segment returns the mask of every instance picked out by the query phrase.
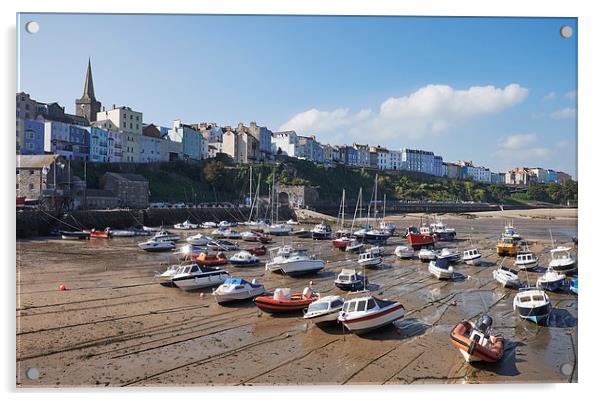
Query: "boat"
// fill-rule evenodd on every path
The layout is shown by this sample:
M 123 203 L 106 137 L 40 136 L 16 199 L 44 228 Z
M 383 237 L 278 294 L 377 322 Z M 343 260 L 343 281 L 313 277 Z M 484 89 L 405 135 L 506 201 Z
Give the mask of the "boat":
M 570 292 L 576 295 L 578 295 L 578 277 L 570 280 L 569 289 Z
M 437 259 L 438 252 L 435 249 L 431 248 L 421 248 L 418 254 L 418 258 L 419 258 L 421 262 L 426 263 L 430 261 L 433 261 Z
M 65 231 L 61 230 L 60 233 L 62 239 L 65 240 L 79 240 L 90 239 L 90 233 L 85 231 Z
M 230 258 L 230 263 L 235 266 L 250 266 L 259 264 L 260 260 L 258 257 L 245 250 L 238 252 L 231 257 Z
M 117 237 L 132 237 L 140 235 L 150 235 L 151 233 L 152 232 L 143 229 L 141 230 L 116 229 L 118 230 L 111 229 L 111 233 L 112 237 L 116 238 Z
M 175 265 L 170 265 L 163 273 L 157 274 L 156 273 L 155 278 L 159 280 L 159 284 L 163 286 L 172 287 L 176 286 L 175 285 L 172 281 L 173 276 L 174 277 L 181 265 Z
M 313 240 L 327 240 L 331 239 L 332 231 L 330 225 L 322 223 L 316 225 L 315 226 L 311 231 Z
M 378 266 L 383 262 L 383 258 L 377 253 L 370 251 L 366 251 L 368 252 L 363 252 L 359 254 L 357 262 L 361 266 L 369 268 Z
M 226 233 L 226 238 L 229 239 L 241 239 L 241 234 L 234 230 L 227 230 Z
M 547 271 L 543 275 L 537 279 L 536 287 L 541 288 L 545 290 L 554 292 L 564 287 L 566 275 L 558 272 L 548 267 Z
M 421 226 L 419 230 L 417 227 L 409 227 L 405 235 L 406 239 L 410 245 L 416 250 L 426 247 L 432 247 L 435 243 L 435 237 L 431 233 L 429 227 L 425 226 Z
M 219 252 L 203 252 L 199 254 L 195 260 L 197 264 L 204 266 L 216 266 L 228 264 L 228 260 L 223 252 Z
M 522 238 L 513 225 L 513 221 L 510 221 L 505 224 L 504 230 L 502 234 L 502 238 L 510 239 L 510 240 L 514 241 L 518 241 Z
M 201 224 L 201 228 L 206 229 L 215 228 L 217 227 L 217 223 L 210 221 L 206 221 L 208 222 L 204 222 Z
M 149 252 L 164 252 L 171 251 L 175 249 L 175 243 L 171 241 L 161 240 L 149 239 L 149 240 L 138 244 L 138 247 L 143 250 Z
M 357 240 L 358 239 L 354 239 L 345 247 L 345 251 L 348 252 L 361 252 L 364 248 L 364 244 Z
M 377 216 L 378 212 L 378 174 L 375 174 L 375 178 L 373 196 L 369 205 L 365 224 L 366 229 L 363 233 L 363 241 L 370 243 L 386 243 L 391 234 L 390 232 L 382 229 L 373 228 L 369 226 L 370 210 L 374 203 L 373 212 L 373 218 L 375 224 L 378 220 Z
M 243 241 L 252 242 L 258 242 L 259 240 L 259 235 L 257 232 L 251 231 L 245 231 L 240 234 L 241 238 Z
M 253 255 L 258 256 L 266 255 L 267 251 L 267 249 L 263 244 L 262 246 L 250 248 L 246 250 Z
M 315 273 L 325 268 L 324 261 L 309 255 L 307 250 L 294 250 L 290 247 L 282 247 L 278 249 L 278 253 L 267 262 L 265 267 L 266 271 L 275 272 L 292 276 L 297 276 Z
M 217 303 L 221 305 L 227 303 L 247 300 L 252 299 L 264 293 L 265 289 L 263 285 L 259 283 L 254 278 L 251 283 L 241 278 L 226 278 L 224 282 L 215 290 L 213 291 L 213 295 Z
M 454 276 L 454 270 L 448 259 L 439 259 L 429 262 L 428 269 L 429 272 L 438 279 L 452 279 Z
M 290 288 L 277 288 L 272 295 L 264 295 L 256 297 L 254 300 L 255 305 L 261 310 L 270 314 L 282 313 L 301 312 L 313 302 L 319 298 L 319 294 L 314 293 L 313 289 L 306 287 L 302 293 L 292 294 Z
M 288 219 L 290 220 L 287 220 L 286 224 L 289 225 L 297 225 L 300 223 L 297 221 L 292 219 Z
M 158 241 L 165 241 L 176 242 L 180 240 L 180 236 L 169 232 L 170 231 L 164 230 L 163 230 L 154 235 L 151 239 Z
M 97 230 L 93 228 L 94 229 L 87 230 L 83 230 L 90 234 L 90 238 L 104 239 L 108 239 L 112 237 L 112 234 L 109 228 L 107 228 L 104 230 Z
M 414 256 L 414 252 L 413 248 L 408 246 L 402 245 L 395 247 L 394 254 L 400 259 L 409 259 L 413 257 Z
M 209 244 L 213 239 L 204 235 L 200 233 L 197 234 L 192 236 L 190 236 L 186 238 L 186 242 L 192 245 L 199 246 L 205 246 Z
M 293 231 L 290 233 L 296 237 L 301 238 L 311 238 L 312 234 L 313 233 L 309 230 L 302 228 L 301 229 Z
M 519 317 L 538 323 L 543 321 L 547 321 L 552 308 L 550 300 L 544 290 L 529 288 L 519 289 L 519 293 L 515 297 L 513 303 L 513 310 L 518 311 Z
M 218 228 L 225 228 L 236 227 L 238 223 L 234 222 L 230 222 L 225 220 L 222 221 L 220 221 L 217 225 Z
M 174 225 L 174 229 L 185 230 L 190 230 L 199 228 L 199 226 L 200 225 L 191 223 L 188 219 L 181 223 L 178 223 Z
M 147 232 L 150 233 L 155 233 L 163 230 L 162 227 L 156 227 L 144 226 L 143 224 L 142 229 L 142 230 Z
M 560 246 L 555 248 L 550 251 L 551 255 L 551 259 L 549 263 L 548 267 L 554 270 L 559 272 L 568 273 L 572 272 L 576 270 L 576 259 L 572 256 L 570 252 L 572 248 Z
M 460 352 L 467 362 L 485 362 L 492 363 L 500 361 L 504 354 L 504 340 L 503 336 L 490 334 L 490 332 L 493 321 L 490 316 L 486 315 L 479 320 L 478 325 L 469 320 L 463 320 L 454 327 L 450 333 L 451 340 L 452 344 L 458 348 Z
M 472 265 L 480 265 L 481 261 L 481 253 L 475 248 L 471 248 L 463 251 L 462 260 L 465 264 Z
M 342 236 L 332 240 L 332 243 L 333 247 L 344 251 L 347 247 L 348 245 L 352 243 L 355 239 L 347 236 Z
M 438 241 L 454 241 L 457 234 L 455 228 L 448 228 L 446 224 L 439 219 L 434 223 L 430 224 L 430 230 L 432 234 L 436 237 Z
M 344 304 L 344 298 L 336 295 L 332 295 L 330 296 L 322 297 L 309 304 L 309 305 L 303 316 L 303 319 L 308 320 L 319 326 L 322 325 L 327 325 L 336 324 L 338 321 L 338 317 Z
M 227 238 L 227 237 L 229 233 L 229 229 L 221 227 L 219 227 L 211 231 L 210 235 L 214 238 L 219 239 Z
M 394 234 L 396 230 L 396 225 L 393 223 L 387 221 L 386 218 L 386 194 L 384 194 L 383 203 L 383 217 L 380 222 L 379 227 L 382 230 L 386 232 L 390 235 Z
M 226 251 L 230 251 L 239 249 L 239 247 L 238 243 L 234 243 L 229 241 L 223 240 L 213 240 L 208 243 L 207 246 L 212 249 Z
M 504 266 L 500 266 L 491 273 L 494 279 L 505 287 L 513 287 L 515 288 L 520 287 L 521 283 L 520 278 L 519 280 L 518 272 L 514 270 Z
M 496 253 L 501 256 L 513 256 L 517 255 L 518 251 L 518 247 L 516 243 L 513 239 L 506 237 L 502 237 L 496 245 Z
M 384 243 L 388 240 L 391 235 L 388 231 L 381 229 L 372 229 L 367 231 L 366 231 L 363 236 L 363 237 L 366 242 L 373 243 Z
M 205 253 L 212 252 L 212 249 L 205 246 L 197 246 L 188 244 L 180 248 L 175 251 L 174 254 L 179 256 L 181 260 L 191 261 L 196 259 L 201 253 Z
M 446 248 L 442 248 L 437 257 L 437 259 L 445 259 L 450 263 L 456 263 L 460 261 L 461 260 L 459 252 L 456 250 Z
M 358 273 L 355 269 L 349 269 L 343 268 L 335 280 L 334 283 L 336 287 L 344 291 L 357 291 L 365 289 L 368 283 L 367 277 Z
M 199 265 L 197 263 L 181 266 L 173 277 L 172 282 L 179 288 L 185 291 L 189 291 L 194 290 L 221 285 L 229 277 L 229 273 L 222 269 Z
M 353 236 L 358 239 L 361 240 L 362 240 L 365 238 L 365 234 L 372 229 L 372 227 L 368 225 L 364 225 L 357 230 L 353 232 Z
M 403 305 L 396 301 L 380 299 L 370 295 L 359 296 L 359 297 L 346 300 L 340 313 L 338 318 L 339 322 L 343 324 L 345 328 L 354 333 L 361 334 L 369 332 L 392 323 L 404 317 L 405 311 Z
M 337 230 L 335 233 L 336 238 L 350 238 L 352 231 L 351 229 L 345 227 L 345 189 L 343 189 L 341 200 L 337 217 Z M 339 249 L 343 249 L 340 246 Z
M 271 224 L 267 230 L 267 233 L 276 236 L 287 236 L 291 234 L 292 229 L 289 225 L 283 224 L 273 224 L 272 226 Z
M 538 258 L 533 253 L 525 251 L 521 251 L 517 253 L 516 258 L 514 262 L 514 266 L 522 270 L 532 269 L 538 266 Z

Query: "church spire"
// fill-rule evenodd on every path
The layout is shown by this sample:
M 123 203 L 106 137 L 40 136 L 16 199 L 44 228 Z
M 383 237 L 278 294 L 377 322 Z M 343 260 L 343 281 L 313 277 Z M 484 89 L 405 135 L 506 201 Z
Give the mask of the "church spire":
M 84 87 L 83 96 L 75 101 L 76 110 L 76 114 L 86 118 L 90 122 L 96 121 L 97 113 L 101 111 L 101 103 L 96 100 L 94 92 L 91 64 L 90 58 L 89 57 Z
M 89 59 L 85 81 L 84 90 L 82 98 L 87 98 L 92 100 L 96 100 L 95 99 L 92 74 L 90 57 Z

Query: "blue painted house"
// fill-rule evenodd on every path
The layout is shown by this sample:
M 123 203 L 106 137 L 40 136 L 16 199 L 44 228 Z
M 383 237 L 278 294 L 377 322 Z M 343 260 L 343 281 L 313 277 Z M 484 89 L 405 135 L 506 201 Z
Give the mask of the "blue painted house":
M 89 148 L 90 146 L 90 132 L 84 127 L 73 125 L 69 126 L 69 138 L 72 145 L 73 151 L 73 156 L 74 160 L 89 160 L 90 152 Z
M 28 155 L 44 154 L 44 136 L 45 126 L 43 121 L 33 120 L 24 120 L 23 125 L 23 145 L 21 149 L 21 154 Z
M 93 162 L 107 162 L 108 144 L 108 140 L 109 136 L 107 131 L 103 129 L 95 127 L 90 127 L 90 145 L 89 149 L 90 155 L 89 160 Z

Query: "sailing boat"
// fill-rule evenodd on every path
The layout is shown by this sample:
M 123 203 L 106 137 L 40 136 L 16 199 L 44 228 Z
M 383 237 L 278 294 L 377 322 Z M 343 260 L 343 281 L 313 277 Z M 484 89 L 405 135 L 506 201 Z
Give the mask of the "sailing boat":
M 352 232 L 355 225 L 356 215 L 359 209 L 359 215 L 357 219 L 359 221 L 362 217 L 362 195 L 363 189 L 361 186 L 358 195 L 358 200 L 356 204 L 356 209 L 354 213 L 354 218 L 352 224 Z M 366 225 L 362 227 L 358 230 L 353 232 L 353 236 L 360 240 L 364 239 L 365 233 L 372 228 L 368 226 L 366 221 Z
M 395 234 L 394 233 L 396 229 L 396 225 L 394 223 L 388 222 L 386 220 L 386 194 L 384 194 L 383 207 L 383 217 L 381 221 L 379 226 L 381 230 L 383 230 L 391 234 Z
M 386 242 L 391 235 L 391 233 L 382 229 L 370 229 L 365 233 L 364 238 L 366 242 L 375 243 L 379 243 Z M 374 220 L 376 223 L 377 217 L 377 211 L 378 191 L 377 193 L 378 187 L 378 173 L 375 176 L 375 183 L 373 196 L 374 202 Z
M 271 219 L 274 224 L 270 225 L 268 229 L 269 234 L 277 236 L 287 236 L 291 233 L 292 229 L 290 225 L 284 224 L 279 223 L 278 210 L 279 203 L 275 184 L 275 171 L 274 171 L 272 183 L 271 199 L 272 207 L 272 219 Z
M 337 238 L 345 236 L 345 237 L 349 237 L 351 233 L 351 230 L 345 227 L 345 195 L 346 191 L 343 189 L 341 202 L 340 204 L 339 213 L 337 218 L 337 222 L 338 228 L 336 232 L 336 236 Z

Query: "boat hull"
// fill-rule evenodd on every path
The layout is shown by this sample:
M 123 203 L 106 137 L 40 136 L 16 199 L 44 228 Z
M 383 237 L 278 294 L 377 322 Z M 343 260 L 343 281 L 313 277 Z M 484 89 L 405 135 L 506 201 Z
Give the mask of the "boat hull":
M 352 319 L 348 319 L 343 316 L 339 318 L 340 322 L 350 331 L 357 334 L 364 334 L 388 325 L 404 317 L 405 312 L 401 304 L 398 304 L 387 309 L 378 312 L 374 314 Z
M 549 267 L 555 271 L 563 273 L 570 273 L 575 271 L 576 269 L 576 262 L 571 262 L 573 263 L 565 264 L 550 264 Z
M 217 303 L 221 305 L 226 304 L 246 301 L 251 300 L 256 297 L 264 293 L 265 289 L 263 287 L 255 289 L 242 291 L 231 293 L 224 293 L 222 294 L 214 292 L 213 294 L 215 299 Z
M 516 308 L 521 318 L 531 321 L 538 324 L 542 322 L 546 321 L 549 316 L 551 309 L 550 304 L 546 304 L 538 307 L 533 308 L 527 307 L 517 306 Z
M 321 233 L 323 232 L 311 232 L 311 236 L 313 240 L 330 240 L 331 238 L 331 233 L 329 232 Z
M 481 256 L 478 257 L 465 259 L 463 259 L 463 261 L 464 263 L 470 265 L 479 266 L 481 263 Z
M 229 276 L 228 274 L 224 273 L 212 273 L 212 274 L 200 276 L 194 276 L 183 278 L 175 278 L 171 281 L 179 288 L 185 291 L 189 291 L 221 285 Z
M 435 243 L 434 237 L 431 235 L 419 234 L 409 233 L 405 236 L 410 246 L 415 250 L 420 249 L 424 247 L 433 246 Z
M 310 303 L 316 300 L 316 298 L 306 299 L 301 299 L 285 301 L 279 301 L 275 300 L 270 296 L 259 296 L 254 299 L 255 305 L 261 310 L 267 313 L 274 314 L 296 313 L 303 311 L 303 309 L 307 308 Z
M 322 326 L 333 325 L 338 323 L 338 317 L 341 309 L 335 310 L 329 311 L 320 315 L 315 315 L 311 317 L 304 317 L 305 320 L 308 320 L 317 325 Z
M 230 259 L 230 263 L 234 266 L 252 266 L 257 265 L 261 262 L 260 261 L 259 259 L 250 261 L 244 260 L 237 261 L 232 259 Z
M 538 280 L 537 283 L 537 287 L 547 290 L 552 292 L 557 291 L 563 288 L 565 283 L 565 278 L 559 278 L 559 279 L 551 281 L 542 281 Z
M 364 280 L 357 280 L 359 281 L 341 283 L 343 282 L 336 282 L 334 283 L 336 287 L 344 291 L 356 291 L 361 290 L 365 288 L 365 283 L 367 287 L 367 279 L 364 283 Z

